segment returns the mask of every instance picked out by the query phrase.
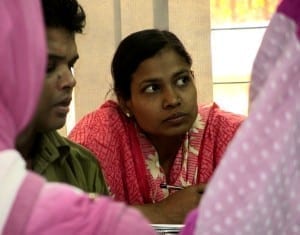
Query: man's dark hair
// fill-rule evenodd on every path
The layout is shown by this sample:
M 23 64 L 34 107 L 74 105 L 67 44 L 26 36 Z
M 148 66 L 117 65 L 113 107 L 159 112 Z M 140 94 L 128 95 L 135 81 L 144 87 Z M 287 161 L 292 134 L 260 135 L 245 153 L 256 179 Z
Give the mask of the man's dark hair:
M 81 33 L 85 25 L 86 16 L 84 11 L 80 4 L 75 0 L 42 0 L 42 4 L 45 23 L 47 27 L 61 27 L 66 29 L 71 32 L 77 33 Z

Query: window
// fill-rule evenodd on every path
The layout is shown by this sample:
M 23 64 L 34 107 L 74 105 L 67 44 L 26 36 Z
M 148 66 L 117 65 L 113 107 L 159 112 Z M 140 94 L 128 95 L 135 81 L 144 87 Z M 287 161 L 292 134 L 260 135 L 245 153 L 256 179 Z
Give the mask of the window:
M 264 33 L 269 21 L 277 6 L 279 0 L 211 0 L 211 42 L 212 64 L 213 90 L 214 101 L 224 109 L 230 111 L 247 115 L 248 113 L 248 98 L 250 81 L 252 65 L 261 42 Z

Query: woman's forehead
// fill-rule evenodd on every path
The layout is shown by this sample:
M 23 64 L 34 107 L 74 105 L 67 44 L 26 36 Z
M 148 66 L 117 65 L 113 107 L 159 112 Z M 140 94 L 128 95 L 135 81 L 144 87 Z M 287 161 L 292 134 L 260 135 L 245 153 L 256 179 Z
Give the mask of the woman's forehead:
M 157 78 L 163 76 L 167 74 L 170 76 L 177 73 L 184 70 L 188 71 L 190 70 L 190 66 L 178 53 L 173 50 L 163 50 L 156 54 L 152 57 L 148 58 L 141 62 L 132 76 L 135 77 L 140 77 Z

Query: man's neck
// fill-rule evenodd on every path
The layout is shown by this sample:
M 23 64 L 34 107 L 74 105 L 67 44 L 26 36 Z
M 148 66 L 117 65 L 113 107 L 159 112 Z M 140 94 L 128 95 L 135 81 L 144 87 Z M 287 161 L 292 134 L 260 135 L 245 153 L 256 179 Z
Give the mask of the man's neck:
M 38 139 L 38 133 L 32 128 L 27 128 L 27 129 L 23 131 L 21 135 L 18 137 L 16 145 L 17 150 L 19 151 L 26 162 L 27 168 L 30 169 L 32 168 L 32 155 L 34 151 L 34 147 L 36 142 Z

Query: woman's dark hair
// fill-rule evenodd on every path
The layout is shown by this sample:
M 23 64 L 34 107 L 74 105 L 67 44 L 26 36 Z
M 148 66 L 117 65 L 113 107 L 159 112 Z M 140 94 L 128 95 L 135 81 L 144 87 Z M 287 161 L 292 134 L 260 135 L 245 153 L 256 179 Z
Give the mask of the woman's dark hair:
M 46 27 L 62 27 L 69 31 L 73 33 L 81 33 L 85 25 L 86 16 L 84 11 L 80 4 L 75 0 L 42 0 L 42 5 L 44 17 L 44 22 L 45 20 Z
M 179 55 L 190 65 L 192 65 L 192 61 L 191 57 L 180 40 L 179 40 L 177 36 L 171 32 L 164 30 L 150 29 L 139 31 L 131 34 L 121 41 L 114 55 L 111 66 L 111 72 L 114 82 L 114 90 L 117 96 L 122 98 L 126 100 L 130 99 L 131 95 L 130 87 L 131 87 L 132 74 L 134 73 L 140 64 L 140 63 L 156 54 L 162 49 L 167 47 L 173 49 Z

